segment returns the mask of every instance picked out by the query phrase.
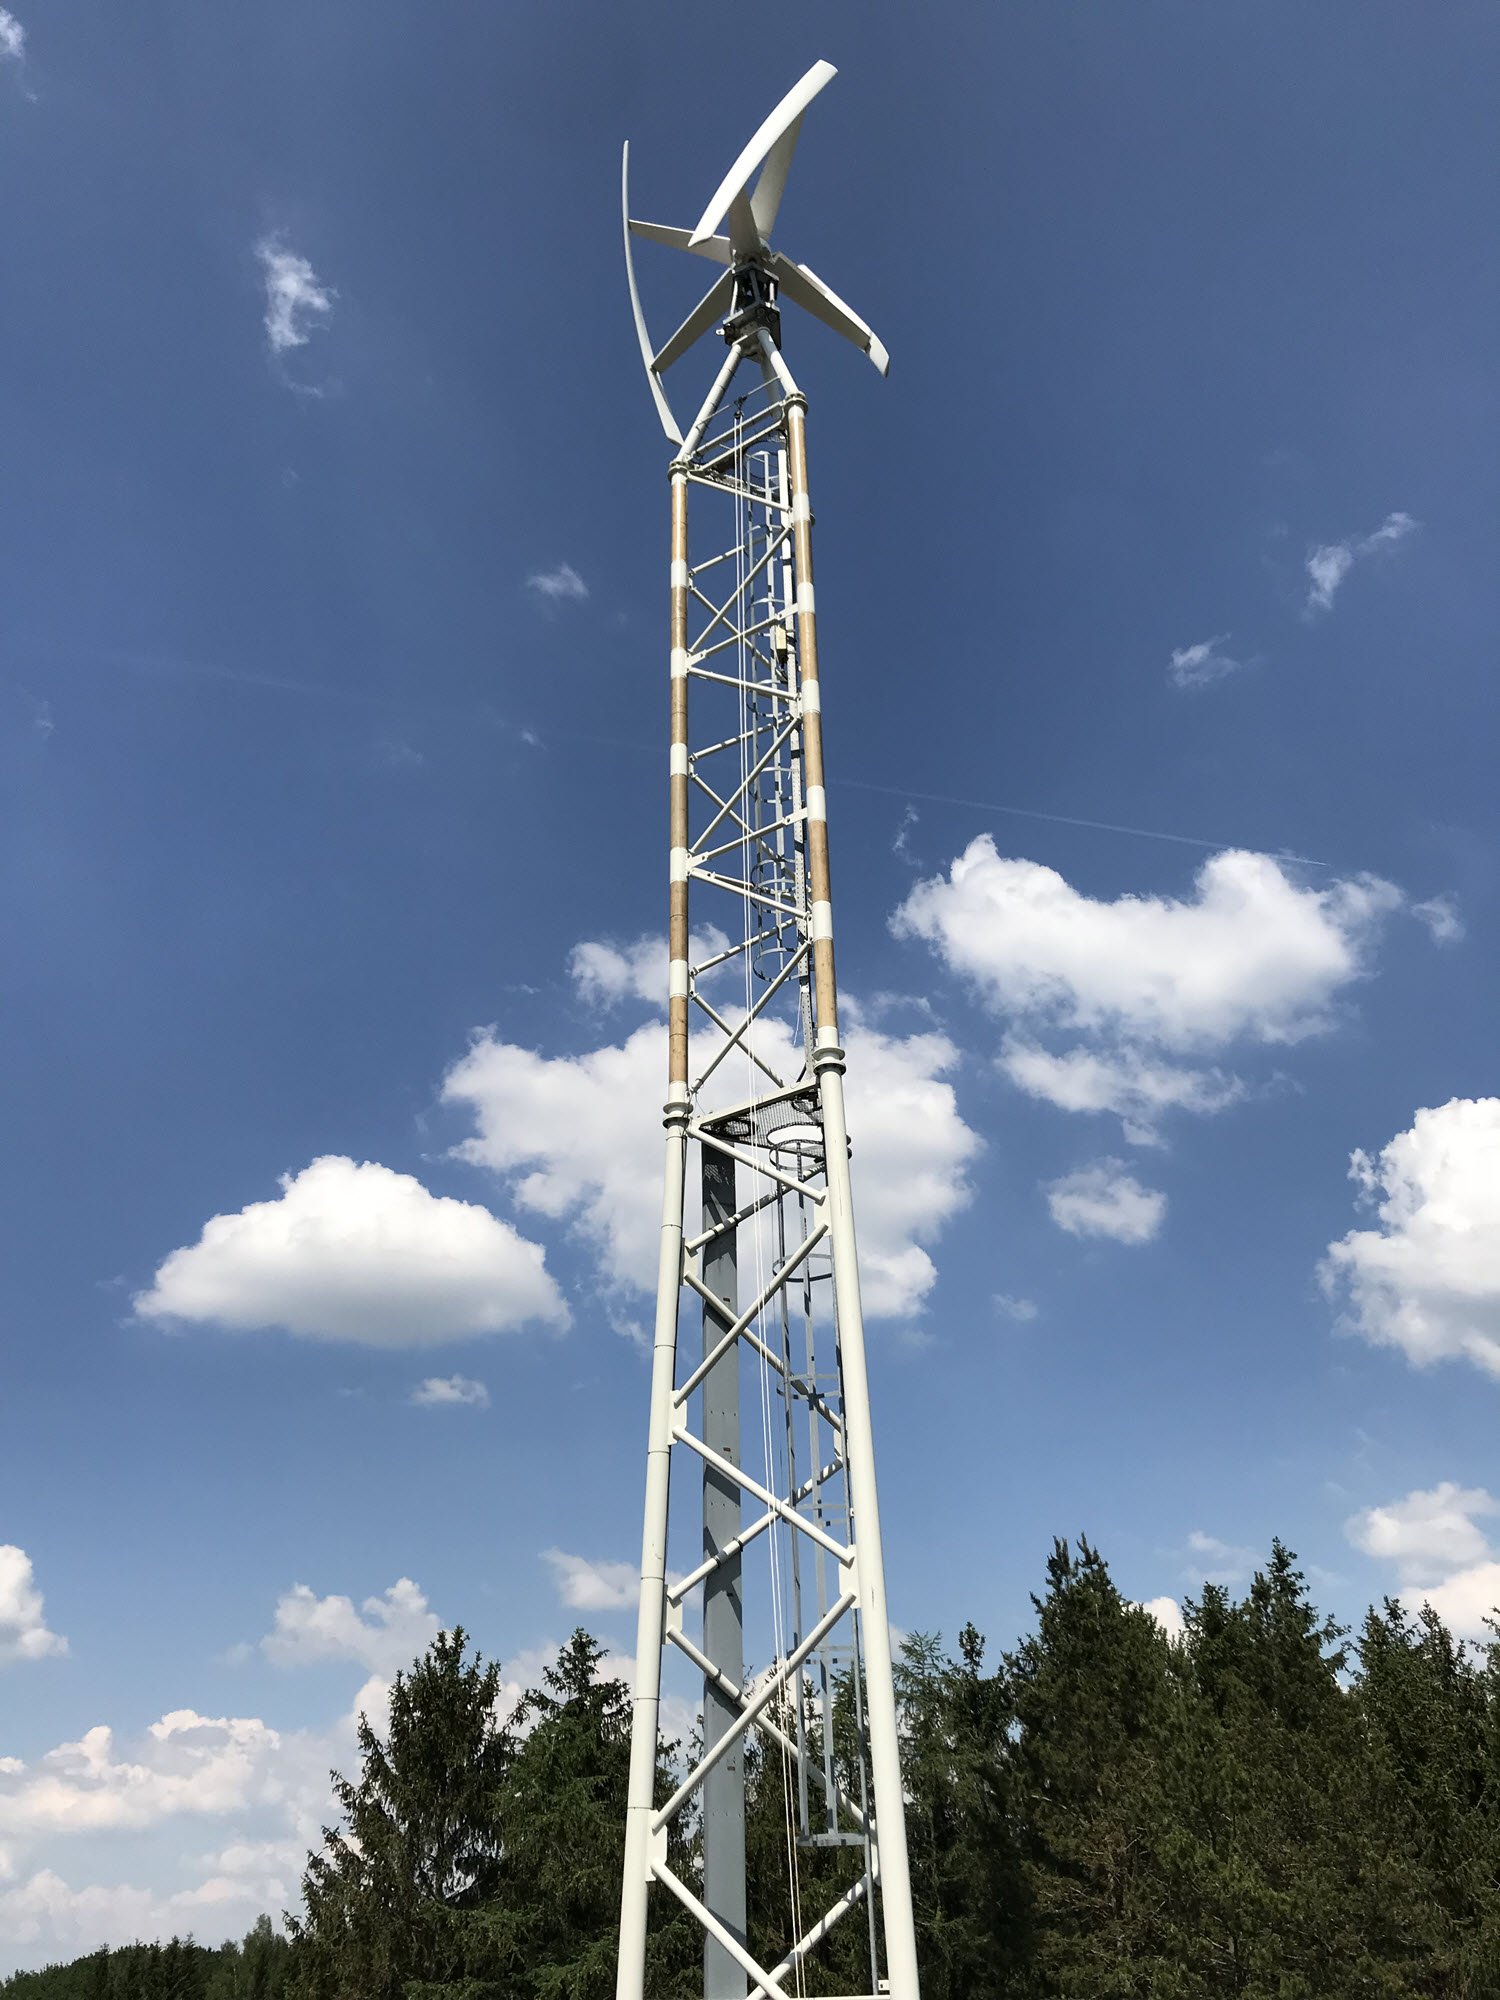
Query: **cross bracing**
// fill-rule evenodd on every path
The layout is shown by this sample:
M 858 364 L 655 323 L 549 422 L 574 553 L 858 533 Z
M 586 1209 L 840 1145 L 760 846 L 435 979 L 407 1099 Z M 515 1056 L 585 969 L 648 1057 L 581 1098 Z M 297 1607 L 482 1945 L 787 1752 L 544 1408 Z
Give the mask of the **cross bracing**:
M 876 1522 L 855 1501 L 851 1457 L 868 1450 L 868 1404 L 849 1422 L 850 1349 L 863 1370 L 832 938 L 803 401 L 772 342 L 757 328 L 730 347 L 693 455 L 673 461 L 671 1097 L 653 1410 L 654 1495 L 649 1494 L 638 1668 L 637 1764 L 655 1751 L 661 1648 L 670 1647 L 704 1680 L 703 1740 L 668 1800 L 635 1808 L 633 1867 L 692 1914 L 708 1940 L 707 1994 L 794 1995 L 837 1925 L 861 1918 L 870 1994 L 888 1990 L 881 1884 L 889 1879 L 892 1805 L 882 1819 L 871 1751 L 871 1604 L 879 1600 L 878 1677 L 891 1686 Z M 724 1885 L 725 1866 L 743 1871 L 744 1751 L 750 1735 L 780 1768 L 790 1856 L 783 1950 L 764 1964 L 750 1950 L 751 1915 Z M 666 1549 L 672 1478 L 693 1478 L 705 1491 L 703 1543 L 671 1578 Z M 846 1876 L 817 1908 L 801 1895 L 799 1854 L 847 1850 Z M 696 1881 L 669 1866 L 667 1830 L 691 1825 L 703 1872 Z M 705 1194 L 701 1226 L 684 1224 L 693 1163 Z M 689 1312 L 702 1322 L 702 1346 L 684 1336 Z M 754 1912 L 758 1936 L 775 1926 Z

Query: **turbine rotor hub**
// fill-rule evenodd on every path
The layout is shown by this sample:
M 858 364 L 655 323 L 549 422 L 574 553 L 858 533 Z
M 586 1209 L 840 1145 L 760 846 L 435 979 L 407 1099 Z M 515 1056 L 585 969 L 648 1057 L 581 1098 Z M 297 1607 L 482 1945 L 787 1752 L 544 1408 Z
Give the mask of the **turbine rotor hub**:
M 753 327 L 764 327 L 779 350 L 781 343 L 781 317 L 777 302 L 778 288 L 776 280 L 758 263 L 748 262 L 735 267 L 732 274 L 734 288 L 731 312 L 719 329 L 727 345 L 733 346 Z

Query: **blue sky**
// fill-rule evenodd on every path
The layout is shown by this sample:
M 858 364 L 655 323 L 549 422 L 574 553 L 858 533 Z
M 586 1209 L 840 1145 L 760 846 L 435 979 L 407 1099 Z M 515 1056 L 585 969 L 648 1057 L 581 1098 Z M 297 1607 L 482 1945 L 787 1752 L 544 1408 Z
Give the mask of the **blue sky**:
M 1465 1631 L 1499 1598 L 1500 1275 L 1495 607 L 1495 16 L 1488 7 L 1080 5 L 770 7 L 753 51 L 738 9 L 267 4 L 252 10 L 27 2 L 0 14 L 5 475 L 0 484 L 0 916 L 6 929 L 0 1587 L 0 1968 L 174 1927 L 213 1939 L 290 1900 L 355 1708 L 442 1623 L 462 1622 L 518 1683 L 580 1618 L 628 1653 L 646 1405 L 637 1277 L 659 1135 L 655 940 L 664 921 L 665 456 L 633 343 L 618 246 L 618 147 L 629 136 L 636 212 L 691 223 L 751 129 L 817 56 L 841 69 L 806 123 L 778 233 L 872 321 L 893 356 L 890 378 L 790 311 L 787 354 L 809 394 L 841 977 L 861 1009 L 849 1080 L 866 1252 L 885 1274 L 871 1340 L 893 1614 L 903 1627 L 1018 1635 L 1052 1535 L 1089 1533 L 1134 1597 L 1175 1601 L 1287 1539 L 1345 1619 L 1386 1590 L 1428 1591 Z M 648 314 L 663 332 L 694 294 L 687 260 L 641 251 Z M 925 1163 L 919 1204 L 898 1180 L 903 1147 Z

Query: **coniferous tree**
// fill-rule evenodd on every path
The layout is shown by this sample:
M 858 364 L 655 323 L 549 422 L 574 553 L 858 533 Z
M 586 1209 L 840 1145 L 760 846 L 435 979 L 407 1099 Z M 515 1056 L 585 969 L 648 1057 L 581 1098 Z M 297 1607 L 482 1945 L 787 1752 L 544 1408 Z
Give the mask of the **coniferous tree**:
M 1081 1538 L 1077 1554 L 1059 1540 L 1048 1563 L 1048 1595 L 1035 1600 L 1039 1630 L 1006 1659 L 1006 1686 L 1017 1733 L 1011 1752 L 1024 1875 L 1033 1927 L 1028 1983 L 1039 1995 L 1114 1996 L 1162 1991 L 1159 1857 L 1169 1831 L 1163 1772 L 1173 1749 L 1176 1686 L 1166 1633 L 1147 1612 L 1121 1598 L 1099 1553 Z
M 454 2000 L 497 2000 L 503 1989 L 469 1970 L 471 1924 L 465 1921 L 495 1893 L 500 1873 L 502 1788 L 514 1755 L 514 1739 L 495 1714 L 501 1684 L 499 1664 L 467 1659 L 465 1633 L 440 1633 L 422 1659 L 395 1679 L 384 1741 L 362 1714 L 357 1734 L 364 1766 L 357 1782 L 332 1774 L 344 1826 L 325 1830 L 323 1851 L 309 1856 L 302 1917 L 288 1919 L 297 1947 L 296 1992 L 307 2000 L 404 2000 L 413 1986 L 452 1992 Z
M 1358 1644 L 1360 1672 L 1352 1697 L 1367 1737 L 1366 1756 L 1382 1778 L 1382 1802 L 1411 1892 L 1419 1898 L 1416 1921 L 1425 1960 L 1423 1991 L 1490 1997 L 1500 1993 L 1500 1880 L 1497 1876 L 1496 1821 L 1500 1801 L 1491 1664 L 1453 1639 L 1429 1604 L 1413 1620 L 1396 1600 L 1386 1599 L 1381 1611 L 1369 1611 Z
M 1013 1716 L 1002 1676 L 982 1674 L 985 1640 L 971 1624 L 960 1633 L 958 1663 L 944 1653 L 939 1639 L 918 1634 L 906 1640 L 897 1669 L 897 1691 L 902 1720 L 907 1836 L 924 2000 L 963 2000 L 980 1993 L 1001 1993 L 1026 1961 L 1030 1897 L 1017 1847 L 1009 1734 Z
M 1293 1556 L 1278 1542 L 1242 1600 L 1207 1585 L 1177 1641 L 1118 1592 L 1099 1552 L 1056 1544 L 1035 1632 L 987 1676 L 979 1634 L 966 1627 L 953 1660 L 934 1637 L 908 1641 L 898 1681 L 914 1906 L 927 2000 L 1500 2000 L 1500 1647 L 1465 1649 L 1429 1608 L 1414 1618 L 1393 1601 L 1368 1616 L 1353 1654 L 1311 1604 Z M 127 1946 L 0 1982 L 4 2000 L 314 2000 L 604 2000 L 612 1993 L 628 1767 L 629 1701 L 595 1641 L 578 1632 L 510 1719 L 498 1716 L 499 1669 L 470 1658 L 457 1631 L 397 1679 L 386 1736 L 362 1724 L 359 1778 L 335 1781 L 344 1821 L 309 1861 L 304 1910 L 289 1942 L 262 1920 L 242 1944 L 206 1950 L 189 1939 Z M 785 1758 L 767 1738 L 746 1743 L 751 1947 L 769 1962 L 861 1872 L 860 1848 L 801 1846 Z M 647 1990 L 658 2000 L 701 1994 L 701 1934 L 665 1896 L 655 1898 Z M 868 1915 L 856 1905 L 804 1972 L 807 1995 L 869 1990 Z M 846 1676 L 834 1706 L 833 1766 L 856 1798 L 857 1684 Z M 699 1868 L 691 1825 L 672 1832 L 671 1865 L 690 1884 Z M 674 1781 L 664 1756 L 657 1797 Z
M 543 1675 L 543 1688 L 528 1690 L 513 1720 L 520 1740 L 506 1775 L 501 1808 L 502 1860 L 492 1896 L 476 1921 L 488 1957 L 506 1981 L 500 1991 L 537 2000 L 606 2000 L 614 1991 L 630 1748 L 631 1700 L 624 1683 L 600 1674 L 604 1648 L 579 1629 Z M 694 1936 L 681 1914 L 661 1909 L 649 1945 L 648 1990 L 663 1996 L 692 1992 Z M 674 1836 L 669 1858 L 680 1875 L 689 1872 L 681 1834 Z
M 1423 1895 L 1391 1818 L 1389 1784 L 1342 1677 L 1347 1664 L 1339 1630 L 1314 1611 L 1291 1553 L 1278 1542 L 1242 1604 L 1213 1586 L 1187 1611 L 1188 1753 L 1173 1769 L 1173 1841 L 1167 1907 L 1173 1959 L 1212 1990 L 1249 1996 L 1347 1996 L 1411 1991 L 1424 1963 Z

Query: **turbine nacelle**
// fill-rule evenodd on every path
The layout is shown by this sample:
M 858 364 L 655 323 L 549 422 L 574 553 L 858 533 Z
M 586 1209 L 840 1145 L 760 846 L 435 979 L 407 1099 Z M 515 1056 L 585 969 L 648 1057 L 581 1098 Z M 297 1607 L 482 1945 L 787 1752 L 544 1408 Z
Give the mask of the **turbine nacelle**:
M 660 377 L 721 318 L 731 345 L 750 326 L 764 326 L 780 346 L 779 298 L 791 300 L 860 348 L 884 377 L 890 358 L 872 329 L 808 267 L 794 262 L 771 247 L 770 239 L 806 108 L 837 72 L 830 63 L 817 62 L 770 114 L 735 161 L 693 231 L 632 219 L 628 195 L 629 144 L 625 145 L 622 166 L 622 213 L 628 283 L 641 353 L 658 412 L 669 439 L 680 446 L 683 437 L 667 401 Z M 682 249 L 727 267 L 661 349 L 654 351 L 644 321 L 633 264 L 632 236 Z

